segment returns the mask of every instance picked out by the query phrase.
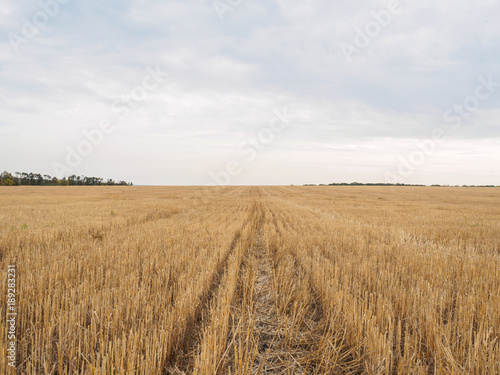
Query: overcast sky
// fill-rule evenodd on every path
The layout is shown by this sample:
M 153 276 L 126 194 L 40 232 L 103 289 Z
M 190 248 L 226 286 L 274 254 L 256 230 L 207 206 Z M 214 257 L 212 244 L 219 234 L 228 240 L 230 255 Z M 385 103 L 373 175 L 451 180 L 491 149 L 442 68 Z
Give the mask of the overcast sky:
M 38 172 L 53 175 L 78 174 L 127 180 L 139 184 L 289 184 L 347 182 L 390 182 L 456 184 L 500 184 L 500 2 L 493 0 L 390 1 L 272 0 L 105 0 L 63 0 L 26 1 L 2 0 L 0 12 L 0 170 Z

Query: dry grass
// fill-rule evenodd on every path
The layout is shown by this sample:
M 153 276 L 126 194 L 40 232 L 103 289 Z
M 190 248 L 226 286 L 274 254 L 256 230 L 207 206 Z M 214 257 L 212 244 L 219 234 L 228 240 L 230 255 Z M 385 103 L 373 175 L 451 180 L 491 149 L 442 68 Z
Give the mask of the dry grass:
M 0 189 L 0 262 L 2 273 L 0 309 L 0 351 L 6 353 L 6 310 L 7 265 L 16 264 L 18 277 L 18 372 L 25 374 L 400 374 L 500 374 L 500 190 L 476 188 L 293 187 L 170 188 L 156 187 L 16 187 Z M 5 354 L 0 357 L 0 369 L 7 371 Z

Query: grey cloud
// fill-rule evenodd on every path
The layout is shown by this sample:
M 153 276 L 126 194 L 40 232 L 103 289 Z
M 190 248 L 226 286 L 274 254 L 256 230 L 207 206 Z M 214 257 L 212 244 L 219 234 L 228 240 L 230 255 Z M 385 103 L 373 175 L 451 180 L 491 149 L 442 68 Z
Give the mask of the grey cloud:
M 303 110 L 308 116 L 297 120 L 260 157 L 283 169 L 283 183 L 290 175 L 290 160 L 302 160 L 300 165 L 313 165 L 316 159 L 342 152 L 361 155 L 356 163 L 370 165 L 370 155 L 384 147 L 387 138 L 404 140 L 428 138 L 435 128 L 449 126 L 441 118 L 445 112 L 474 93 L 478 77 L 491 74 L 500 81 L 499 45 L 500 25 L 500 3 L 491 0 L 467 1 L 401 1 L 404 10 L 358 55 L 348 63 L 339 47 L 342 42 L 352 43 L 357 28 L 362 29 L 373 17 L 372 12 L 387 8 L 388 1 L 337 1 L 260 0 L 244 1 L 221 22 L 210 1 L 148 1 L 144 0 L 71 2 L 35 37 L 14 54 L 6 37 L 9 31 L 20 32 L 23 17 L 29 18 L 37 8 L 36 3 L 24 5 L 8 0 L 0 14 L 0 92 L 3 130 L 0 140 L 0 160 L 7 160 L 7 142 L 34 142 L 35 138 L 47 139 L 58 155 L 77 141 L 81 130 L 95 127 L 99 121 L 112 115 L 112 103 L 142 81 L 147 66 L 160 66 L 171 76 L 124 120 L 117 122 L 117 131 L 80 167 L 82 171 L 110 169 L 120 170 L 119 165 L 126 156 L 130 138 L 134 140 L 146 170 L 182 154 L 186 168 L 192 168 L 192 176 L 183 172 L 176 181 L 204 181 L 209 169 L 232 158 L 241 140 L 253 135 L 268 124 L 274 110 L 286 105 Z M 500 138 L 498 121 L 500 87 L 456 132 L 449 132 L 450 145 L 468 139 L 475 148 L 480 140 Z M 32 170 L 29 161 L 10 149 L 8 168 Z M 169 183 L 170 179 L 151 180 L 138 166 L 124 171 L 123 179 L 145 178 L 149 183 Z M 54 156 L 48 155 L 41 144 L 32 148 L 32 156 L 45 155 L 38 163 L 47 173 Z M 346 179 L 362 180 L 340 168 Z M 391 149 L 395 161 L 404 149 Z M 251 181 L 252 171 L 246 179 L 243 175 L 238 181 Z M 377 159 L 382 167 L 386 159 Z

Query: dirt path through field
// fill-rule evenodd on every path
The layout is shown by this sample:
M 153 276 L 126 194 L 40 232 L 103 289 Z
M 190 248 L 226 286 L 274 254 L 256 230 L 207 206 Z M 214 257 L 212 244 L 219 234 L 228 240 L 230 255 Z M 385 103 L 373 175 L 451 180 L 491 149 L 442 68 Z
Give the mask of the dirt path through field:
M 253 335 L 256 346 L 256 352 L 251 374 L 300 374 L 313 373 L 314 363 L 309 360 L 317 353 L 311 353 L 316 350 L 319 316 L 310 304 L 309 296 L 304 298 L 306 294 L 297 281 L 303 278 L 296 274 L 297 278 L 290 277 L 280 281 L 280 276 L 286 276 L 280 272 L 286 268 L 290 271 L 288 277 L 299 271 L 290 263 L 288 258 L 283 258 L 278 254 L 272 252 L 264 237 L 270 233 L 264 233 L 264 212 L 256 235 L 253 250 L 253 258 L 255 273 L 254 295 L 253 302 Z M 285 294 L 289 298 L 290 306 L 285 306 L 283 298 L 280 294 Z M 290 307 L 294 303 L 294 308 Z
M 254 374 L 328 374 L 333 362 L 335 368 L 341 370 L 334 362 L 327 360 L 326 352 L 331 351 L 337 340 L 331 332 L 324 336 L 331 327 L 330 321 L 323 314 L 322 306 L 310 285 L 310 277 L 291 251 L 284 251 L 279 244 L 283 239 L 279 228 L 288 223 L 288 219 L 264 200 L 254 202 L 246 225 L 233 241 L 228 256 L 233 252 L 237 243 L 241 243 L 239 260 L 229 268 L 225 258 L 218 278 L 212 281 L 204 315 L 208 318 L 204 323 L 198 322 L 189 339 L 190 345 L 184 349 L 184 363 L 177 361 L 174 374 L 220 375 L 225 374 L 249 375 Z M 340 348 L 333 349 L 340 352 Z
M 278 356 L 281 332 L 282 327 L 280 323 L 275 303 L 275 298 L 272 286 L 272 279 L 273 271 L 271 261 L 266 251 L 262 235 L 262 226 L 258 232 L 255 240 L 254 253 L 256 269 L 254 307 L 255 305 L 254 314 L 255 322 L 253 335 L 257 338 L 258 346 L 257 345 L 258 356 L 254 364 L 255 371 L 262 367 L 265 373 L 278 373 L 279 364 L 276 360 L 281 360 Z

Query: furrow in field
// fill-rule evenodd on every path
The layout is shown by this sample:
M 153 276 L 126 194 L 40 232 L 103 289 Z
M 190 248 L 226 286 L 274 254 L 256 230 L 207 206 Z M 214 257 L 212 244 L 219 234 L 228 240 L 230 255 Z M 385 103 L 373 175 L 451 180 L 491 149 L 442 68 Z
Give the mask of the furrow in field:
M 231 256 L 228 262 L 228 266 L 216 294 L 207 312 L 208 319 L 203 325 L 200 333 L 201 337 L 194 360 L 194 369 L 192 373 L 202 375 L 214 375 L 224 373 L 228 360 L 231 332 L 231 325 L 234 320 L 233 306 L 237 297 L 242 263 L 244 259 L 248 254 L 255 227 L 256 215 L 258 215 L 257 206 L 254 204 L 249 215 L 248 224 L 242 231 L 236 250 Z
M 286 246 L 287 240 L 285 227 L 289 231 L 295 227 L 289 224 L 290 218 L 271 204 L 272 225 L 267 226 L 267 237 L 270 238 L 269 251 L 273 256 L 275 279 L 274 289 L 281 312 L 288 321 L 288 329 L 295 340 L 294 344 L 298 354 L 295 363 L 306 363 L 302 370 L 296 369 L 291 373 L 334 374 L 359 374 L 363 372 L 356 362 L 354 354 L 358 347 L 348 341 L 346 327 L 337 309 L 333 308 L 321 295 L 313 280 L 314 269 L 308 265 L 304 255 L 294 251 Z M 293 353 L 295 348 L 287 347 L 288 352 Z
M 230 292 L 233 288 L 231 283 L 235 280 L 234 273 L 238 274 L 239 265 L 241 261 L 243 244 L 245 243 L 246 234 L 252 218 L 252 209 L 250 211 L 247 218 L 240 229 L 236 231 L 227 251 L 223 253 L 214 248 L 214 255 L 217 259 L 217 265 L 208 284 L 208 288 L 201 293 L 197 299 L 197 308 L 187 322 L 183 335 L 184 339 L 178 342 L 167 362 L 165 368 L 164 373 L 169 374 L 182 374 L 191 373 L 198 365 L 198 359 L 196 354 L 204 347 L 207 336 L 209 340 L 218 337 L 219 331 L 213 338 L 205 334 L 205 320 L 214 315 L 213 309 L 232 295 Z M 183 311 L 185 307 L 180 307 L 178 311 Z
M 235 309 L 236 313 L 232 330 L 232 344 L 228 347 L 229 359 L 228 373 L 237 374 L 307 374 L 330 373 L 331 369 L 342 370 L 341 366 L 331 367 L 334 356 L 339 363 L 348 356 L 337 345 L 340 337 L 329 331 L 330 327 L 324 316 L 322 308 L 310 287 L 309 282 L 292 255 L 282 252 L 277 245 L 279 241 L 272 219 L 272 214 L 265 203 L 260 202 L 261 217 L 254 233 L 252 250 L 245 263 L 240 284 L 240 300 Z M 329 362 L 325 363 L 326 353 L 329 353 Z M 331 343 L 333 337 L 337 342 Z

